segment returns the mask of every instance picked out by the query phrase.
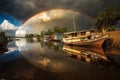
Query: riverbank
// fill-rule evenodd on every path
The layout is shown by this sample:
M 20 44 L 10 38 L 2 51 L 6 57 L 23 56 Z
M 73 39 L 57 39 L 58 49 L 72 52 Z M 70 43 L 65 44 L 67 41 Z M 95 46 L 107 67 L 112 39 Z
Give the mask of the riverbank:
M 120 43 L 120 31 L 110 31 L 112 32 L 107 32 L 107 34 L 110 34 L 110 38 L 113 38 L 114 42 Z
M 110 31 L 112 32 L 107 32 L 107 34 L 111 34 L 110 35 L 109 39 L 106 39 L 103 44 L 103 46 L 102 46 L 105 52 L 105 53 L 114 54 L 120 54 L 120 31 Z

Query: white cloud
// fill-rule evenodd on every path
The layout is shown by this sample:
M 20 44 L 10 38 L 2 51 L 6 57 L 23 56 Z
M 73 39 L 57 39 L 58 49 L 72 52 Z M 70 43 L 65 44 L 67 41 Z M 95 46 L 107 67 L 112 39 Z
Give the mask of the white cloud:
M 8 30 L 13 29 L 17 29 L 17 27 L 16 27 L 7 20 L 4 20 L 2 23 L 0 28 L 3 30 Z
M 24 29 L 21 28 L 23 27 L 18 27 L 20 28 L 16 31 L 15 35 L 18 37 L 25 37 L 25 33 L 26 34 Z
M 0 31 L 4 31 L 5 32 L 7 36 L 15 36 L 16 29 L 17 31 L 18 29 L 19 28 L 9 22 L 8 20 L 4 20 L 0 26 Z

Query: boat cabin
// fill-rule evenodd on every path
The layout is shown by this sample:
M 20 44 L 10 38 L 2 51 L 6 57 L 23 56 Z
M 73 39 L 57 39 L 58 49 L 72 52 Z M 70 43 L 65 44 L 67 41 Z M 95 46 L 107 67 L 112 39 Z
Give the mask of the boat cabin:
M 49 40 L 54 41 L 58 41 L 62 40 L 62 34 L 58 33 L 53 34 L 51 35 Z
M 62 40 L 63 43 L 73 45 L 89 45 L 93 44 L 97 46 L 98 48 L 98 46 L 101 47 L 102 42 L 103 44 L 104 39 L 108 37 L 108 35 L 104 35 L 100 33 L 98 33 L 93 30 L 87 30 L 83 31 L 79 31 L 73 32 L 64 33 Z
M 70 37 L 84 37 L 92 35 L 95 33 L 95 30 L 86 30 L 82 31 L 70 32 L 64 33 L 64 35 L 63 35 L 65 38 Z

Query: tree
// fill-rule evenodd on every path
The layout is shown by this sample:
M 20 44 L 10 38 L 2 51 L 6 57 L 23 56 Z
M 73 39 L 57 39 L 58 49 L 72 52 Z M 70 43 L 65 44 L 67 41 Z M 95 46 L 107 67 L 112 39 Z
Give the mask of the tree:
M 54 29 L 54 33 L 60 33 L 60 27 L 59 26 L 55 26 Z
M 8 39 L 5 34 L 5 32 L 0 32 L 0 45 L 1 43 L 5 43 L 9 40 Z
M 115 29 L 116 31 L 115 26 L 111 26 L 108 30 L 109 31 L 115 31 Z
M 44 36 L 45 32 L 43 31 L 41 31 L 40 34 L 40 36 Z
M 66 27 L 62 27 L 61 29 L 61 33 L 67 32 L 67 28 Z
M 1 36 L 5 37 L 5 32 L 0 32 L 0 36 Z
M 48 35 L 52 35 L 54 32 L 50 29 L 48 29 L 47 33 Z
M 40 37 L 40 35 L 36 33 L 35 32 L 34 37 Z
M 62 33 L 67 32 L 67 28 L 63 27 L 56 26 L 55 28 L 54 26 L 54 33 Z
M 67 28 L 63 27 L 56 26 L 52 29 L 48 29 L 48 31 L 41 31 L 41 34 L 40 32 L 41 37 L 45 35 L 51 35 L 55 33 L 62 33 L 67 32 Z
M 35 37 L 35 35 L 31 33 L 32 34 L 26 34 L 25 37 L 27 38 L 31 38 Z
M 116 25 L 117 21 L 119 21 L 120 19 L 120 7 L 111 7 L 107 8 L 102 11 L 98 14 L 98 16 L 94 21 L 94 28 L 98 30 L 99 31 L 103 31 L 104 32 L 111 28 L 111 27 Z

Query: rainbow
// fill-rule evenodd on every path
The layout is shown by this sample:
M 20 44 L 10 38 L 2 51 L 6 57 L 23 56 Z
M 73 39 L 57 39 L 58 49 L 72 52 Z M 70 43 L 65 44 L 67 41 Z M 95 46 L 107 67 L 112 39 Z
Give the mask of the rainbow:
M 24 22 L 23 22 L 21 26 L 22 26 L 22 27 L 30 21 L 35 17 L 48 11 L 55 11 L 59 10 L 68 11 L 74 12 L 78 14 L 81 14 L 90 19 L 93 20 L 92 18 L 80 12 L 72 10 L 64 9 L 63 9 L 57 8 L 59 9 L 46 10 L 38 13 L 34 15 L 28 19 Z

